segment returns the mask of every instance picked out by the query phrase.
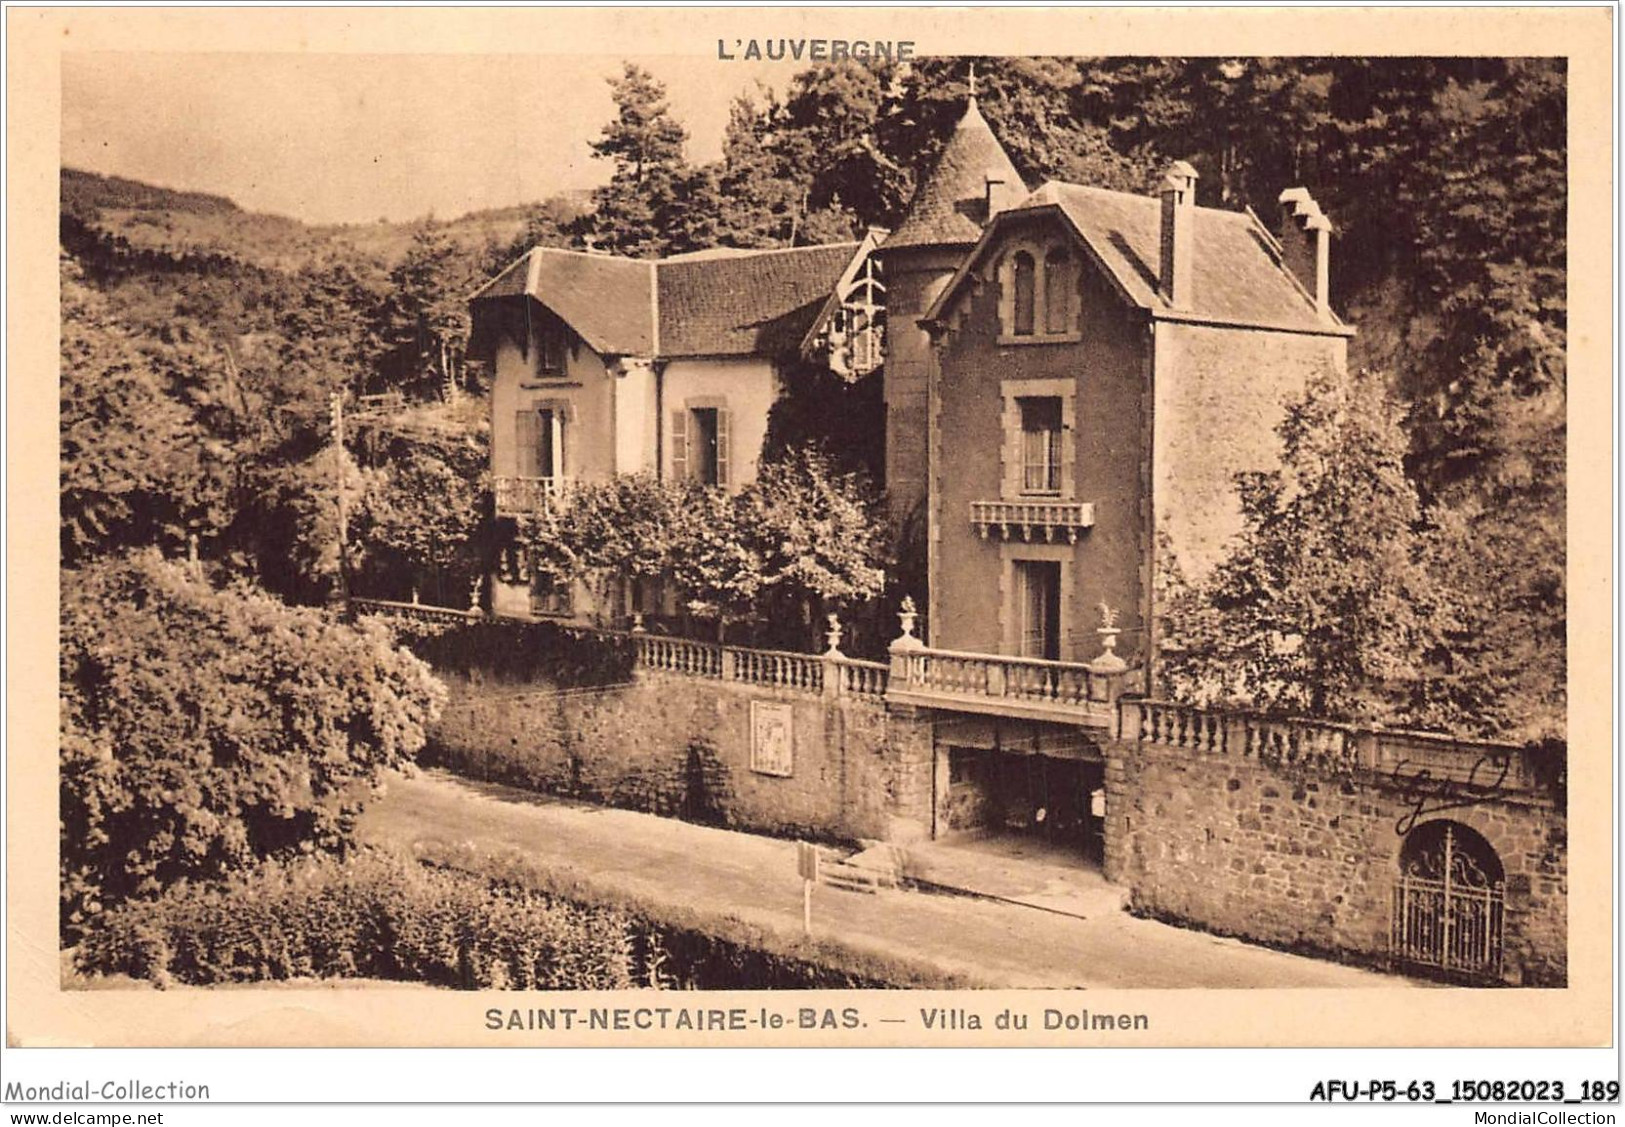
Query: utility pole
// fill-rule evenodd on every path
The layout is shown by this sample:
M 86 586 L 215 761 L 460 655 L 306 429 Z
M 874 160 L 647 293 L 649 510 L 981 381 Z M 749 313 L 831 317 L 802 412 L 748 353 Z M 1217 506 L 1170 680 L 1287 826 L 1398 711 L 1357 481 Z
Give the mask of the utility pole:
M 347 515 L 344 467 L 345 463 L 343 403 L 342 392 L 331 395 L 332 434 L 336 477 L 338 540 L 338 591 L 340 599 L 347 609 L 349 604 L 349 587 L 347 569 Z

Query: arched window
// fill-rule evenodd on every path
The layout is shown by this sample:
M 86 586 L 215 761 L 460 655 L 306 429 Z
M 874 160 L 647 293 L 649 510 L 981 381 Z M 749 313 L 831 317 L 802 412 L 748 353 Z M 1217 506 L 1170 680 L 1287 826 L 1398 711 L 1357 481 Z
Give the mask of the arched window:
M 1035 330 L 1035 296 L 1036 268 L 1032 255 L 1025 251 L 1019 251 L 1012 259 L 1013 309 L 1013 336 L 1032 336 Z
M 1044 330 L 1045 334 L 1062 334 L 1071 330 L 1071 295 L 1076 283 L 1072 275 L 1070 255 L 1064 247 L 1054 247 L 1046 254 L 1044 262 Z

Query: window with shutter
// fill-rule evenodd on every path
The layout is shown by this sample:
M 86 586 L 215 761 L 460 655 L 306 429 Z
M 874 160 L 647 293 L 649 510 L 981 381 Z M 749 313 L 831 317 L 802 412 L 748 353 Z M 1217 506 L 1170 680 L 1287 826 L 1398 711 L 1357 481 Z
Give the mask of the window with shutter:
M 718 485 L 719 457 L 719 410 L 715 408 L 694 408 L 689 411 L 689 466 L 691 476 L 702 484 L 710 486 Z

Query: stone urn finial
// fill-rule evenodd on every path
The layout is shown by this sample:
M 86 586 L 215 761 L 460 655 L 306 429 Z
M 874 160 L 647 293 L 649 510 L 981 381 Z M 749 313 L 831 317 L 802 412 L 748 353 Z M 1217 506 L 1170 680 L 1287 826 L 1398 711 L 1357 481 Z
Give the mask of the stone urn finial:
M 1118 612 L 1103 601 L 1098 606 L 1101 617 L 1101 626 L 1096 630 L 1101 639 L 1102 653 L 1089 664 L 1092 670 L 1103 673 L 1121 672 L 1127 668 L 1127 662 L 1114 651 L 1121 629 L 1117 626 Z
M 914 634 L 918 612 L 914 601 L 911 596 L 905 596 L 900 605 L 898 616 L 902 633 L 890 645 L 891 651 L 918 649 L 923 648 L 924 642 Z
M 843 636 L 843 630 L 837 614 L 832 613 L 827 615 L 827 627 L 826 631 L 827 645 L 826 656 L 841 656 L 840 644 Z
M 644 615 L 640 612 L 635 612 L 632 614 L 631 629 L 631 633 L 638 634 L 646 633 L 646 627 L 644 621 Z

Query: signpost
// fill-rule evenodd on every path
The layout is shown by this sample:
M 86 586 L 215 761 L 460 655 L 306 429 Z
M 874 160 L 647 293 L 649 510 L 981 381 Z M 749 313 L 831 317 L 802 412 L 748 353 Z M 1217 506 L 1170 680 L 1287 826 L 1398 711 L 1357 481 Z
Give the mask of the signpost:
M 816 845 L 806 842 L 798 842 L 798 871 L 803 880 L 803 912 L 804 934 L 811 936 L 811 902 L 813 885 L 818 880 L 819 852 Z

